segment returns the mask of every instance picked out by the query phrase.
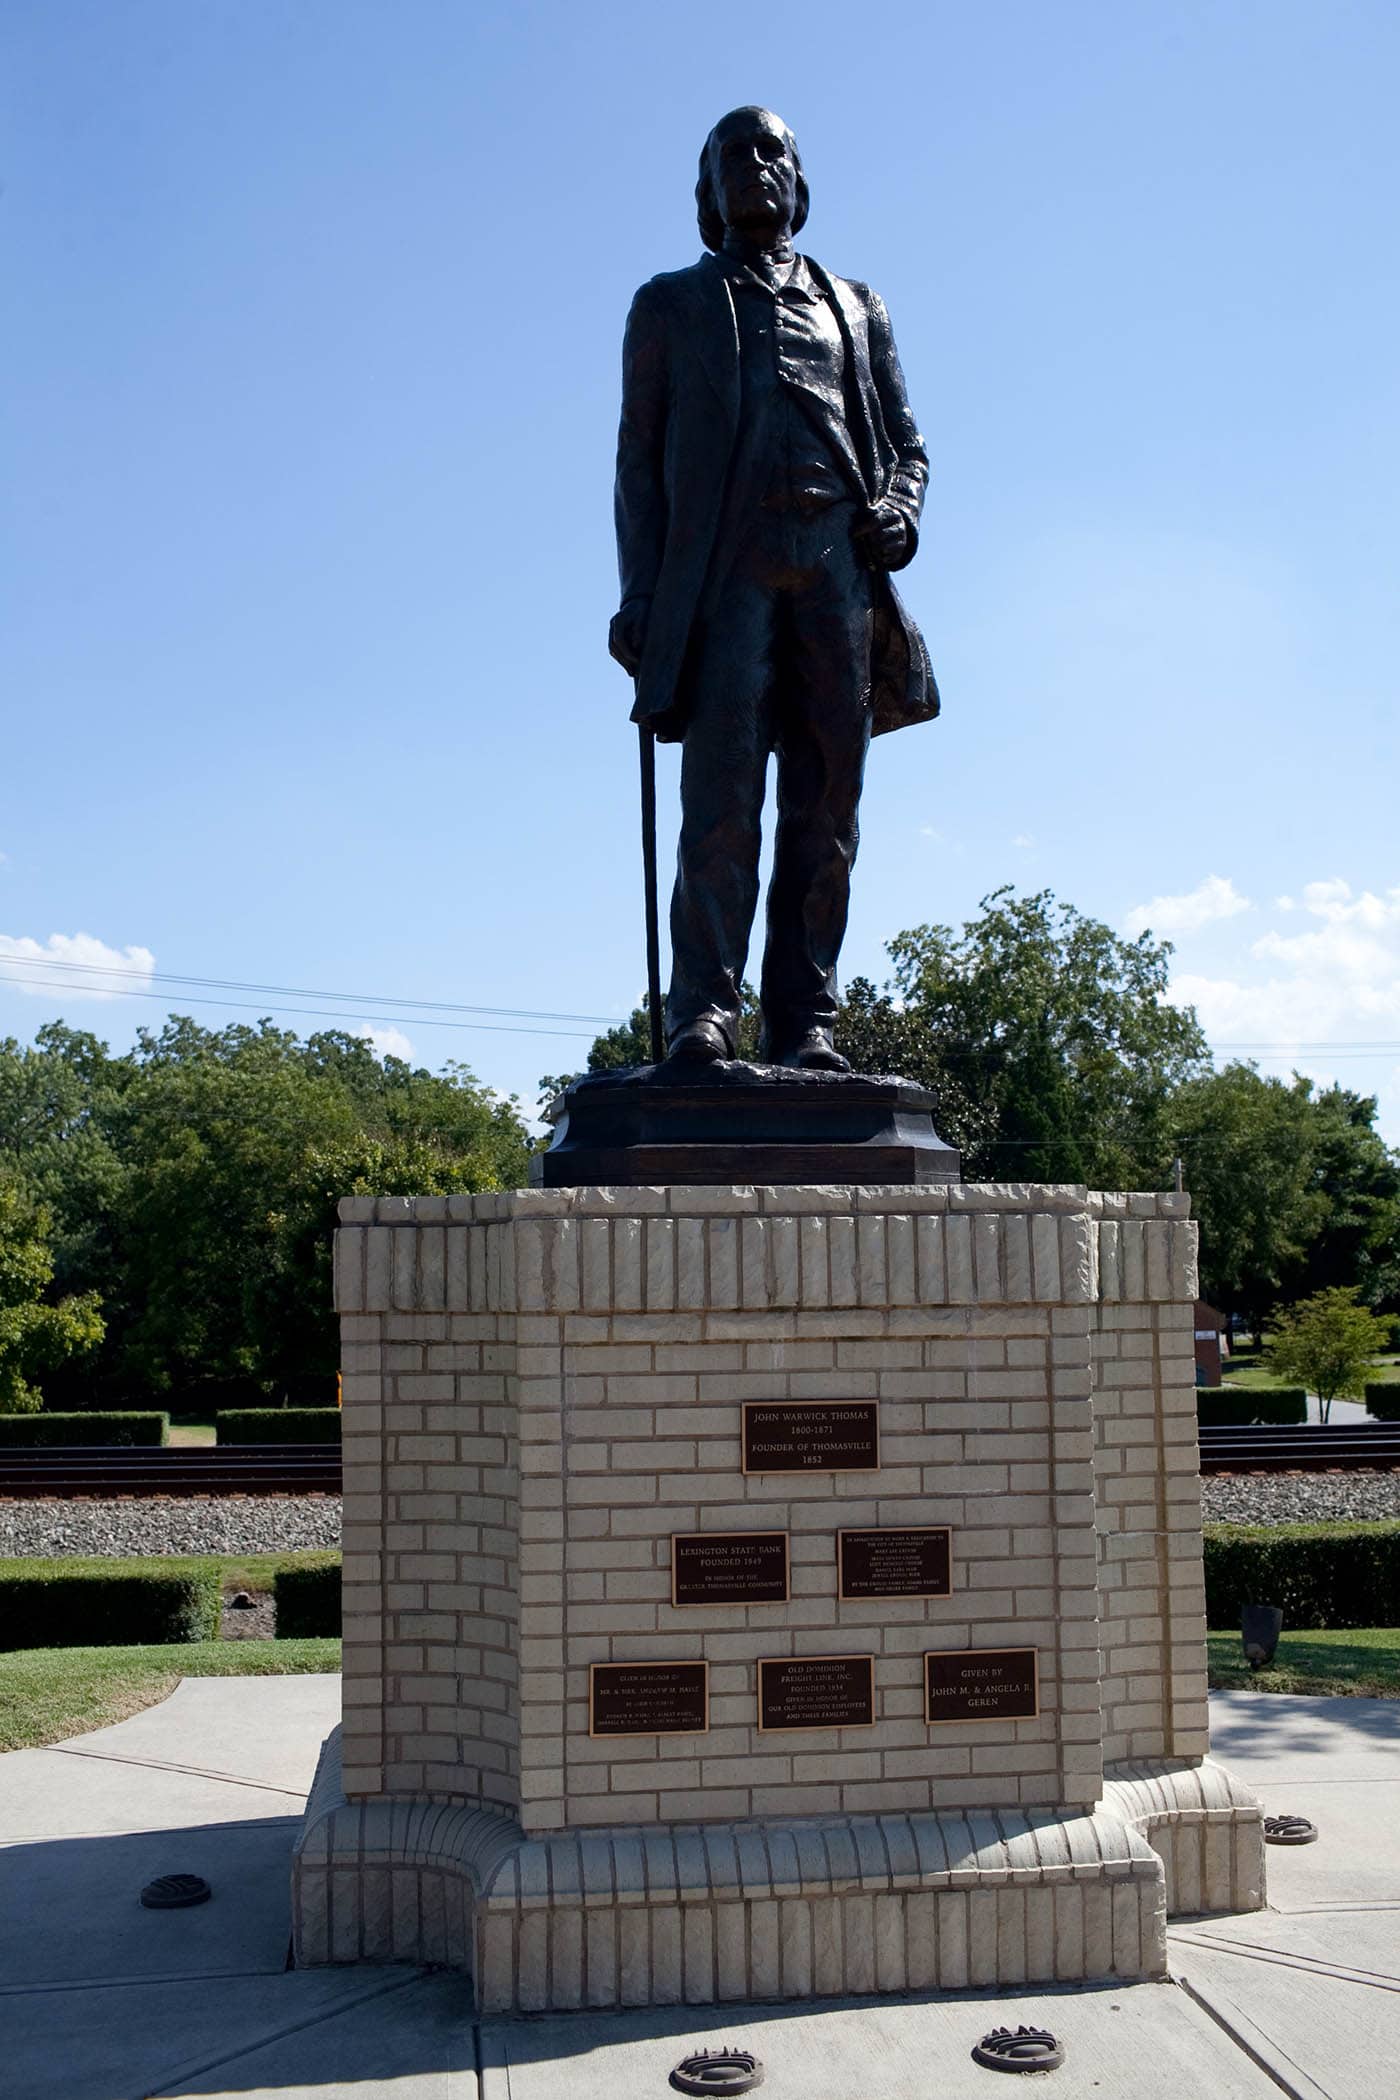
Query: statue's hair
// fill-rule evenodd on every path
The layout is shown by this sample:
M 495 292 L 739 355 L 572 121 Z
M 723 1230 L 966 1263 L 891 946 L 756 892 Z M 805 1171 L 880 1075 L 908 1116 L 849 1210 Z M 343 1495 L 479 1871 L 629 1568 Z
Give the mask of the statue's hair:
M 710 167 L 710 148 L 716 131 L 733 116 L 752 112 L 774 115 L 754 104 L 729 112 L 713 126 L 701 151 L 698 177 L 695 192 L 699 230 L 704 246 L 716 253 L 722 248 L 725 226 L 719 208 Z M 785 134 L 796 172 L 796 201 L 791 230 L 795 235 L 807 221 L 810 203 L 809 191 L 795 137 L 782 119 L 777 119 Z

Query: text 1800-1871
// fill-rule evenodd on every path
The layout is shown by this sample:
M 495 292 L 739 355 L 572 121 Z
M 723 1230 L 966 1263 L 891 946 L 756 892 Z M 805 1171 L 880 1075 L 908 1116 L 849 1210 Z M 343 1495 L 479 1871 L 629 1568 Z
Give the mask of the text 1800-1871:
M 742 1404 L 742 1469 L 745 1474 L 821 1471 L 871 1471 L 879 1467 L 878 1403 L 874 1401 L 838 1402 L 747 1402 Z

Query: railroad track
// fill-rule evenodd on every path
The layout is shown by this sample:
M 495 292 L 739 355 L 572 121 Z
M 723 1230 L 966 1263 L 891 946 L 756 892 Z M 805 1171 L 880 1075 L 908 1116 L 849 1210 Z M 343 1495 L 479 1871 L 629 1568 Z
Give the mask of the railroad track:
M 1200 1431 L 1200 1469 L 1203 1474 L 1333 1470 L 1384 1470 L 1400 1466 L 1400 1424 L 1359 1423 L 1278 1427 L 1201 1426 Z
M 340 1493 L 341 1483 L 340 1447 L 265 1445 L 222 1447 L 60 1447 L 34 1451 L 0 1449 L 0 1498 L 89 1498 L 216 1495 Z M 1202 1474 L 1400 1468 L 1400 1423 L 1286 1427 L 1201 1427 L 1200 1460 Z
M 255 1445 L 216 1447 L 58 1447 L 28 1451 L 0 1448 L 0 1498 L 88 1498 L 227 1495 L 278 1495 L 341 1492 L 341 1453 L 338 1445 Z

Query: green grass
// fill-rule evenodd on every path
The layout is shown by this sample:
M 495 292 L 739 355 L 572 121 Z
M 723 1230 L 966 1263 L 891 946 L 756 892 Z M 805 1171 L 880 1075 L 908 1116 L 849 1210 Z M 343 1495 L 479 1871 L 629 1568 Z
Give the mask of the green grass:
M 180 1415 L 171 1417 L 169 1445 L 180 1447 L 213 1447 L 218 1439 L 215 1419 L 211 1416 Z
M 209 1570 L 217 1573 L 224 1591 L 247 1591 L 250 1595 L 271 1594 L 278 1571 L 339 1563 L 339 1549 L 302 1549 L 291 1551 L 237 1555 L 67 1556 L 52 1558 L 4 1558 L 3 1573 L 17 1578 L 50 1576 L 80 1568 L 101 1574 L 117 1563 L 130 1572 L 192 1572 Z
M 328 1673 L 340 1669 L 342 1643 L 336 1638 L 277 1641 L 205 1642 L 166 1646 L 41 1649 L 9 1653 L 0 1658 L 0 1750 L 40 1746 L 115 1723 L 167 1697 L 184 1677 Z
M 1222 1362 L 1222 1384 L 1251 1390 L 1268 1389 L 1297 1383 L 1290 1380 L 1281 1380 L 1271 1369 L 1265 1361 L 1251 1353 L 1243 1357 L 1236 1355 Z M 1393 1357 L 1379 1358 L 1366 1374 L 1370 1382 L 1400 1382 L 1400 1359 Z
M 1222 1366 L 1222 1385 L 1235 1386 L 1251 1390 L 1272 1389 L 1285 1385 L 1295 1385 L 1298 1381 L 1286 1381 L 1279 1378 L 1263 1363 L 1257 1360 L 1241 1365 L 1237 1359 L 1232 1359 Z
M 1325 1696 L 1350 1695 L 1400 1698 L 1400 1627 L 1283 1633 L 1272 1665 L 1255 1673 L 1244 1659 L 1239 1632 L 1212 1632 L 1207 1635 L 1210 1688 L 1239 1689 Z

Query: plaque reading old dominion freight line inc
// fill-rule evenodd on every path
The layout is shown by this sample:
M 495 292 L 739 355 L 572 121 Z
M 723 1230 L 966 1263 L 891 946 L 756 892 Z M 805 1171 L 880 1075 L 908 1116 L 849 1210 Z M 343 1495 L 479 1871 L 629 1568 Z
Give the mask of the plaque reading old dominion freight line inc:
M 884 1597 L 942 1598 L 951 1595 L 950 1530 L 944 1526 L 870 1529 L 844 1529 L 838 1532 L 838 1595 L 843 1600 Z
M 590 1665 L 589 1701 L 590 1735 L 594 1737 L 707 1732 L 708 1726 L 708 1665 L 704 1662 L 661 1662 L 653 1663 L 607 1663 Z
M 782 1531 L 720 1534 L 673 1534 L 672 1539 L 672 1605 L 678 1607 L 784 1602 L 789 1598 L 788 1533 Z
M 870 1654 L 763 1659 L 758 1662 L 758 1727 L 762 1731 L 874 1726 L 873 1659 Z
M 871 1471 L 879 1468 L 878 1402 L 872 1401 L 838 1402 L 755 1402 L 742 1404 L 742 1469 L 744 1473 L 799 1473 L 811 1471 Z
M 1038 1655 L 1034 1648 L 998 1650 L 969 1650 L 925 1653 L 926 1720 L 929 1724 L 994 1719 L 1034 1718 L 1039 1714 Z

